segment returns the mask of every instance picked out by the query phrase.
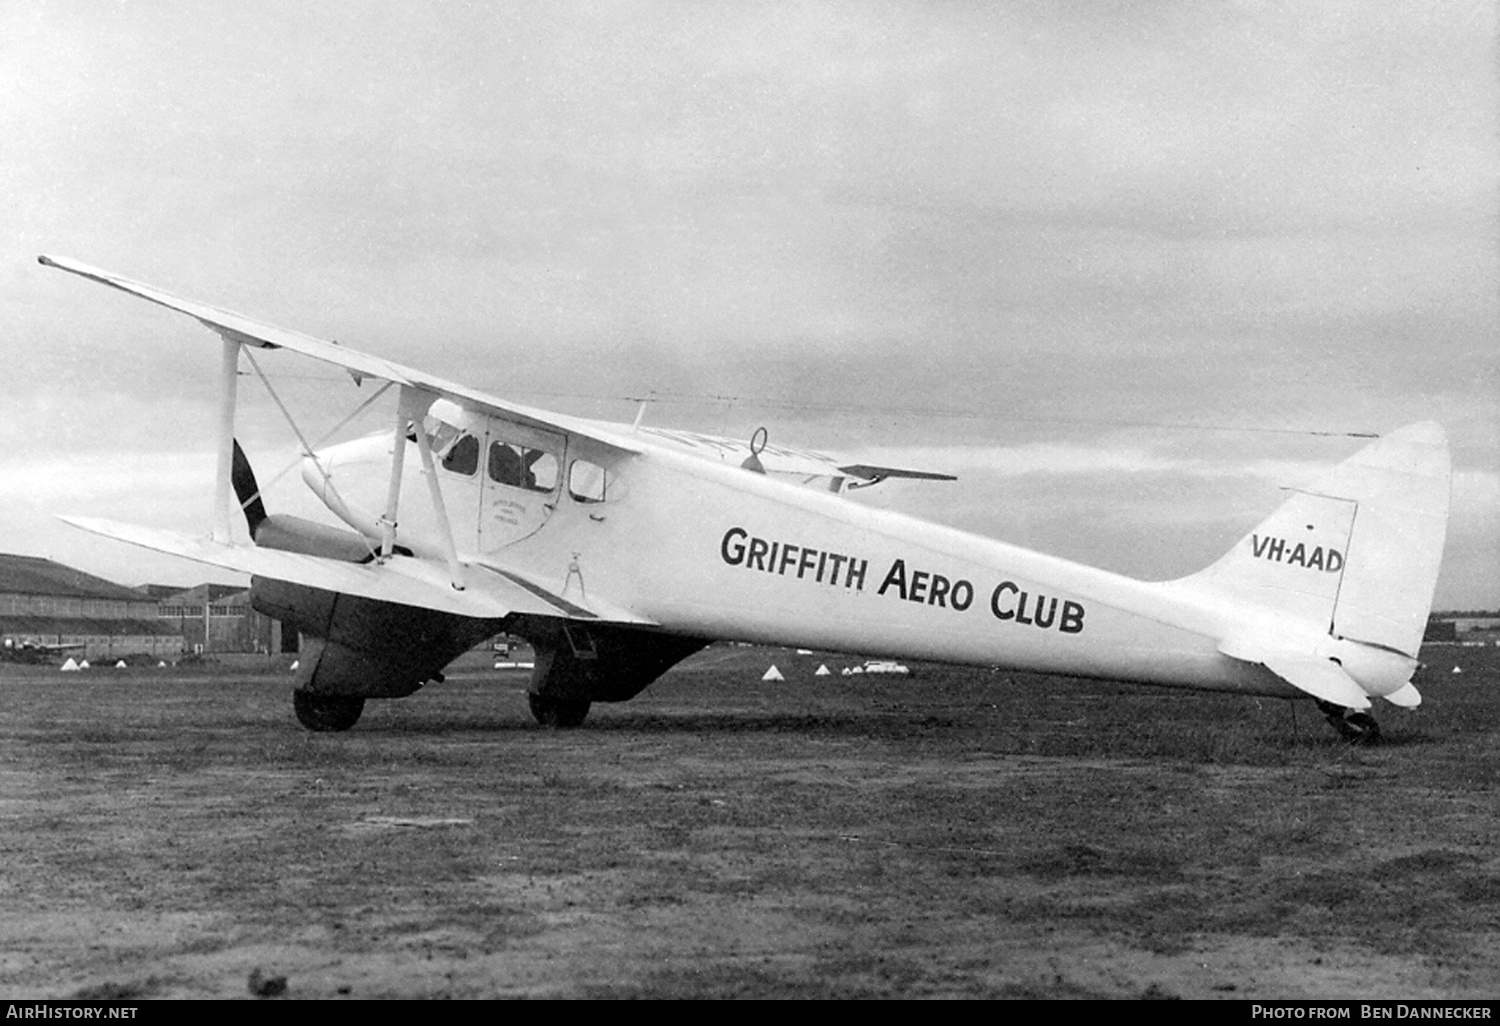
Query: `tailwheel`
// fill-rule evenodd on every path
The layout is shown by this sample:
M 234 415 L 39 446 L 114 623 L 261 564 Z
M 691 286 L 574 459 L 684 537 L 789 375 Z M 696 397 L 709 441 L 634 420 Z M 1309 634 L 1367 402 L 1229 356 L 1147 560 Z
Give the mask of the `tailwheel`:
M 581 725 L 586 717 L 591 705 L 588 699 L 574 699 L 543 695 L 535 692 L 528 692 L 528 701 L 535 720 L 541 725 L 556 728 L 572 728 Z
M 317 732 L 330 732 L 345 731 L 353 727 L 362 714 L 365 698 L 318 694 L 305 688 L 295 688 L 293 692 L 294 708 L 298 720 L 307 729 Z
M 1368 713 L 1357 711 L 1325 701 L 1318 701 L 1317 706 L 1330 724 L 1343 738 L 1353 744 L 1369 745 L 1378 743 L 1381 738 L 1380 728 L 1376 720 Z

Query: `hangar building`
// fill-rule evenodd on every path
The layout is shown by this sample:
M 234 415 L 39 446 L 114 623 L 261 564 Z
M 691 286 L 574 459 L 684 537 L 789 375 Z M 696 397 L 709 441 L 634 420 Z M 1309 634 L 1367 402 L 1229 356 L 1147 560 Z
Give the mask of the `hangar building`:
M 78 645 L 82 648 L 71 653 L 93 661 L 139 655 L 176 660 L 183 650 L 183 635 L 175 626 L 158 618 L 156 602 L 147 595 L 40 557 L 0 554 L 0 636 L 9 648 L 29 642 L 45 645 Z
M 264 653 L 295 652 L 297 648 L 295 632 L 287 640 L 290 647 L 284 648 L 280 623 L 253 610 L 250 605 L 250 591 L 239 587 L 208 583 L 158 597 L 159 605 L 154 611 L 167 626 L 183 638 L 185 650 L 200 654 L 227 653 Z M 160 592 L 160 588 L 153 586 L 153 592 Z

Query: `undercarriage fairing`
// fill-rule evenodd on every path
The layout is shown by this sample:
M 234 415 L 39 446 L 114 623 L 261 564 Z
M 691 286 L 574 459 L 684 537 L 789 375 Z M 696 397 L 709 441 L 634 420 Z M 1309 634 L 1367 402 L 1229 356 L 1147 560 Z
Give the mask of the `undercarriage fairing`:
M 708 644 L 707 640 L 614 625 L 586 625 L 564 619 L 522 615 L 499 619 L 471 618 L 256 577 L 252 581 L 252 606 L 305 636 L 296 682 L 299 718 L 313 730 L 349 729 L 365 698 L 398 698 L 412 694 L 430 680 L 440 679 L 444 668 L 465 651 L 503 631 L 525 638 L 537 653 L 529 693 L 537 719 L 550 725 L 577 725 L 593 701 L 618 702 L 631 699 L 677 662 Z
M 297 686 L 322 695 L 367 698 L 392 698 L 408 696 L 440 673 L 456 656 L 503 630 L 504 620 L 463 617 L 449 613 L 352 596 L 271 579 L 252 578 L 251 606 L 309 638 L 299 661 Z
M 709 644 L 708 640 L 637 628 L 606 624 L 586 625 L 573 621 L 518 615 L 507 630 L 526 639 L 537 653 L 531 688 L 532 694 L 572 701 L 624 702 L 634 697 L 674 665 Z

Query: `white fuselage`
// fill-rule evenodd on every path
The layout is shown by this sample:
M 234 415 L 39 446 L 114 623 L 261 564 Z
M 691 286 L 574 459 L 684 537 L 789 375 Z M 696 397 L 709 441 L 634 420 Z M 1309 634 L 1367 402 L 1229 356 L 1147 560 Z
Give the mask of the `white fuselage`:
M 596 597 L 678 634 L 1187 687 L 1292 697 L 1299 692 L 1262 667 L 1221 654 L 1218 643 L 1247 617 L 1274 618 L 1274 611 L 1233 608 L 1179 582 L 1147 583 L 847 500 L 833 494 L 666 449 L 650 448 L 640 455 L 610 458 L 611 484 L 605 501 L 578 501 L 563 474 L 550 494 L 496 488 L 483 477 L 437 470 L 460 558 L 503 567 L 586 609 Z M 373 539 L 390 467 L 392 441 L 381 435 L 334 447 L 304 465 L 304 478 L 334 512 Z M 408 445 L 399 541 L 422 555 L 439 556 L 439 533 L 425 496 L 425 474 Z M 496 514 L 524 526 L 507 537 L 485 522 Z M 586 441 L 567 460 L 590 458 Z

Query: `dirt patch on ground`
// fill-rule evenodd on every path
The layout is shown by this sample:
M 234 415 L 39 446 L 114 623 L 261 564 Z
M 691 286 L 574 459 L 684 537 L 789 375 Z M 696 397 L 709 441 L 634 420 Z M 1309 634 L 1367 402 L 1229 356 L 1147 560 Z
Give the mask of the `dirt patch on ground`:
M 582 730 L 553 732 L 531 724 L 518 674 L 458 675 L 407 700 L 374 704 L 350 734 L 310 736 L 295 725 L 283 677 L 123 671 L 78 675 L 12 670 L 0 680 L 0 993 L 7 997 L 250 997 L 250 981 L 285 979 L 286 997 L 582 996 L 1492 998 L 1500 994 L 1497 713 L 1488 650 L 1459 650 L 1466 674 L 1426 681 L 1429 702 L 1417 715 L 1383 714 L 1389 745 L 1367 750 L 1344 747 L 1308 706 L 1067 682 L 919 665 L 909 678 L 840 677 L 837 657 L 714 647 L 623 706 L 597 706 Z M 774 660 L 788 681 L 759 680 Z

